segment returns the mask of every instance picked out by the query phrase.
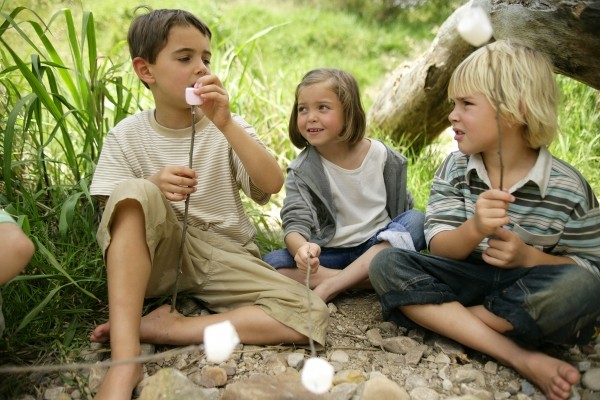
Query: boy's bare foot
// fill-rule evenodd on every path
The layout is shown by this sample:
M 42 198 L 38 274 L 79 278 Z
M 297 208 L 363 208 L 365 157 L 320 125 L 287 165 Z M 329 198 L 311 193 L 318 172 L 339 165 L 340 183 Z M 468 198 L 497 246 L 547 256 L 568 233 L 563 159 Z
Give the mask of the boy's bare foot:
M 580 378 L 580 373 L 575 367 L 568 363 L 540 352 L 528 352 L 524 355 L 522 367 L 516 365 L 518 362 L 513 363 L 515 369 L 525 377 L 535 383 L 546 396 L 548 400 L 557 400 L 568 399 L 571 394 L 571 387 L 579 382 Z
M 141 364 L 124 364 L 110 367 L 106 374 L 102 383 L 94 399 L 99 400 L 109 399 L 110 400 L 119 400 L 123 399 L 130 400 L 132 396 L 133 391 L 137 385 L 143 378 L 143 370 Z
M 146 343 L 176 344 L 178 343 L 171 343 L 168 339 L 168 333 L 165 328 L 172 328 L 174 323 L 185 317 L 176 311 L 170 312 L 170 305 L 164 304 L 143 317 L 142 316 L 140 327 L 140 341 Z M 96 327 L 90 336 L 90 341 L 94 342 L 105 343 L 109 341 L 110 337 L 110 324 L 107 322 Z

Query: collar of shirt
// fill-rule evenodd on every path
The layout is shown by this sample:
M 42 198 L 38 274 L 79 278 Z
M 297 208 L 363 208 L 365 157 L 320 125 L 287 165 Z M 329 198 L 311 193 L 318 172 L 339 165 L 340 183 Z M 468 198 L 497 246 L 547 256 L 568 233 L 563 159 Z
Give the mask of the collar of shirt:
M 517 182 L 509 189 L 509 193 L 513 193 L 530 181 L 538 185 L 542 197 L 545 197 L 552 166 L 552 156 L 545 146 L 541 146 L 539 152 L 538 157 L 534 166 L 523 179 Z M 466 172 L 466 178 L 467 182 L 470 182 L 470 176 L 472 171 L 475 170 L 480 179 L 490 187 L 492 187 L 484 164 L 480 153 L 476 153 L 468 157 L 468 162 Z

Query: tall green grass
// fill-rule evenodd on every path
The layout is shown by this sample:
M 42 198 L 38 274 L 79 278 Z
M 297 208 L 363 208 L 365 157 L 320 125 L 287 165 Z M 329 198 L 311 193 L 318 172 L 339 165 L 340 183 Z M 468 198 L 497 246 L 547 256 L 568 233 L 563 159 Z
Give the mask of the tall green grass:
M 32 7 L 41 3 L 31 0 L 1 2 L 0 17 L 0 174 L 2 185 L 0 205 L 17 217 L 36 245 L 36 254 L 24 273 L 2 288 L 7 329 L 0 343 L 0 359 L 15 363 L 72 360 L 87 343 L 87 334 L 94 324 L 106 320 L 106 293 L 103 261 L 94 239 L 98 220 L 97 206 L 89 193 L 91 178 L 106 132 L 122 118 L 152 105 L 148 91 L 140 84 L 131 69 L 124 40 L 134 5 L 133 1 L 69 2 L 64 10 L 47 1 L 47 8 Z M 346 69 L 356 75 L 362 89 L 365 104 L 368 109 L 387 73 L 402 61 L 417 57 L 435 35 L 436 28 L 453 9 L 440 7 L 398 10 L 402 22 L 377 21 L 351 9 L 336 9 L 324 1 L 317 8 L 288 1 L 192 2 L 187 8 L 203 18 L 213 30 L 213 71 L 220 76 L 229 92 L 233 109 L 252 123 L 284 169 L 297 153 L 287 139 L 287 123 L 296 83 L 307 70 L 325 65 Z M 565 95 L 560 117 L 563 134 L 551 148 L 556 155 L 575 165 L 591 182 L 597 194 L 600 190 L 599 163 L 600 145 L 598 140 L 600 107 L 598 92 L 562 76 L 559 81 Z M 424 210 L 433 173 L 444 155 L 433 147 L 414 155 L 409 143 L 392 143 L 382 131 L 372 134 L 393 145 L 410 158 L 409 184 L 418 208 Z M 265 208 L 246 202 L 247 209 L 259 229 L 258 241 L 263 252 L 283 245 L 278 230 L 278 209 L 283 197 L 282 192 Z M 180 7 L 179 1 L 148 1 L 155 7 Z

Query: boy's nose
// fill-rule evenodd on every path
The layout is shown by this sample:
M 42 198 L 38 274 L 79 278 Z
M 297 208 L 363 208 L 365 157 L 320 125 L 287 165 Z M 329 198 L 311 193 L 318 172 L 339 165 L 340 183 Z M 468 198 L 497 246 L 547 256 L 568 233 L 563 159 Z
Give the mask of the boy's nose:
M 449 112 L 448 118 L 450 122 L 455 121 L 458 119 L 457 112 L 456 114 L 455 109 L 454 107 L 450 113 Z
M 196 69 L 196 74 L 202 76 L 206 75 L 209 73 L 209 69 L 203 61 L 201 61 L 198 65 Z

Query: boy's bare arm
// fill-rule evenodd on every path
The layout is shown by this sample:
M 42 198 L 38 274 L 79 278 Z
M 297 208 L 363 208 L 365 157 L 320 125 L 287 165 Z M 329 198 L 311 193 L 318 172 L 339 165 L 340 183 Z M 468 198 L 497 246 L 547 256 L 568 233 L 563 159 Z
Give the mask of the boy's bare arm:
M 274 157 L 262 146 L 247 133 L 241 126 L 231 119 L 229 124 L 220 129 L 243 164 L 254 184 L 266 193 L 272 194 L 277 193 L 281 190 L 284 182 L 282 171 Z
M 475 227 L 474 218 L 470 218 L 459 227 L 452 230 L 444 231 L 437 234 L 431 239 L 429 245 L 430 253 L 437 256 L 441 256 L 457 260 L 462 260 L 468 257 L 485 237 L 485 235 L 480 233 Z
M 514 196 L 504 191 L 492 189 L 481 194 L 476 202 L 475 215 L 468 219 L 460 226 L 452 230 L 441 232 L 435 235 L 430 241 L 430 250 L 432 254 L 446 257 L 458 260 L 462 260 L 469 256 L 481 241 L 486 237 L 493 235 L 497 228 L 504 226 L 510 222 L 507 212 L 508 204 L 514 201 Z
M 207 75 L 198 79 L 199 88 L 195 91 L 202 97 L 203 104 L 199 106 L 204 114 L 215 124 L 224 135 L 239 158 L 247 171 L 254 184 L 263 191 L 270 194 L 278 193 L 284 184 L 283 173 L 274 157 L 262 146 L 257 142 L 237 123 L 233 119 L 230 111 L 228 94 L 217 76 L 213 75 Z

